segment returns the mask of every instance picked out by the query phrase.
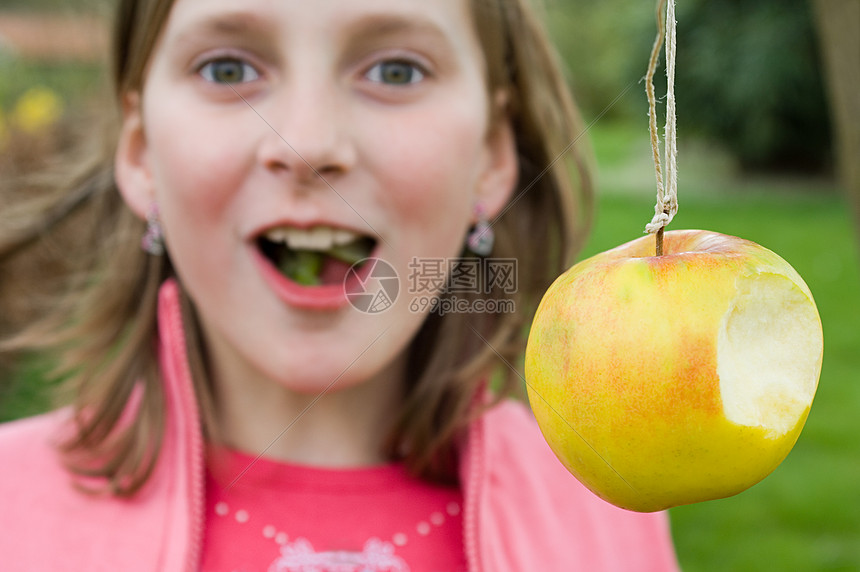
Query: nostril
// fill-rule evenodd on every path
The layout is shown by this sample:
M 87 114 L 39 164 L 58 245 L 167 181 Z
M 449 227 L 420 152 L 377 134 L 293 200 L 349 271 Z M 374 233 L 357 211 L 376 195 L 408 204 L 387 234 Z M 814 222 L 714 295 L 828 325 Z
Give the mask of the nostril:
M 342 174 L 347 170 L 346 166 L 334 161 L 315 161 L 289 149 L 276 154 L 271 152 L 263 158 L 262 164 L 269 170 L 280 175 L 289 175 L 302 183 L 311 183 L 319 178 L 326 180 Z
M 322 167 L 315 169 L 316 174 L 322 177 L 328 177 L 340 174 L 346 170 L 342 167 L 337 165 L 323 165 Z
M 301 186 L 316 186 L 322 183 L 321 179 L 327 182 L 348 172 L 354 165 L 357 158 L 357 154 L 349 137 L 340 137 L 333 134 L 329 137 L 323 134 L 312 134 L 308 137 L 302 137 L 297 134 L 293 137 L 286 133 L 282 136 L 273 132 L 260 141 L 257 158 L 258 164 L 275 176 L 292 178 L 294 184 Z

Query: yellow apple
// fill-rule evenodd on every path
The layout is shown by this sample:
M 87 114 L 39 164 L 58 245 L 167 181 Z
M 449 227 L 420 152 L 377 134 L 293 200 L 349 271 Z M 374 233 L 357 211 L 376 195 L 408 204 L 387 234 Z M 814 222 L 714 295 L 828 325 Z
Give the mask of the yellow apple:
M 654 256 L 655 237 L 645 236 L 576 264 L 552 284 L 541 301 L 528 338 L 525 368 L 530 403 L 546 440 L 565 467 L 598 496 L 620 507 L 642 512 L 730 496 L 750 487 L 772 472 L 791 450 L 805 422 L 817 387 L 824 342 L 819 315 L 808 287 L 792 267 L 772 251 L 743 239 L 706 231 L 691 230 L 665 232 L 664 256 Z

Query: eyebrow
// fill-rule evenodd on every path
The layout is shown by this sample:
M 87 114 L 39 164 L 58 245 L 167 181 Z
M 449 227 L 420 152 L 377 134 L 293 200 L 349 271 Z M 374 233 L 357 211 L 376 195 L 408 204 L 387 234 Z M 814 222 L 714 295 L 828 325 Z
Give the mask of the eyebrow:
M 349 25 L 350 31 L 365 33 L 372 35 L 389 35 L 406 32 L 412 33 L 421 32 L 443 38 L 448 36 L 436 23 L 429 19 L 380 13 L 363 16 L 356 22 Z M 184 41 L 186 37 L 201 33 L 214 33 L 224 35 L 236 35 L 271 27 L 272 23 L 267 19 L 262 18 L 250 12 L 236 11 L 235 12 L 221 13 L 193 23 L 178 34 L 177 40 Z
M 173 40 L 173 43 L 182 44 L 193 42 L 196 37 L 212 35 L 227 37 L 241 36 L 246 35 L 250 32 L 259 33 L 272 27 L 272 23 L 249 12 L 237 11 L 219 14 L 192 23 L 180 31 Z
M 184 50 L 205 38 L 251 38 L 257 41 L 277 34 L 277 24 L 270 19 L 263 18 L 252 12 L 236 10 L 223 13 L 215 14 L 203 19 L 189 23 L 175 34 L 170 43 Z M 381 12 L 367 14 L 346 22 L 343 29 L 350 38 L 362 38 L 366 41 L 381 40 L 397 36 L 403 36 L 424 38 L 448 46 L 449 50 L 456 48 L 449 34 L 438 24 L 429 18 L 407 14 L 394 14 Z
M 448 30 L 430 18 L 408 14 L 370 13 L 349 21 L 345 25 L 344 30 L 348 38 L 347 49 L 353 52 L 371 48 L 377 45 L 383 45 L 392 40 L 398 42 L 403 38 L 408 38 L 410 42 L 426 46 L 425 55 L 441 66 L 456 67 L 457 54 L 462 48 Z
M 371 14 L 363 17 L 350 26 L 351 31 L 371 35 L 393 35 L 401 33 L 423 33 L 443 39 L 449 37 L 436 23 L 429 19 L 387 14 Z

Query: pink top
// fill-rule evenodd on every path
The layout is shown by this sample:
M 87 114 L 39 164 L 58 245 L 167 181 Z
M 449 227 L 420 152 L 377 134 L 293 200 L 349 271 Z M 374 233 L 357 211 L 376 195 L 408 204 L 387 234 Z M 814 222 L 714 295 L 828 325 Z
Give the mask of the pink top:
M 434 486 L 409 476 L 400 463 L 376 467 L 337 470 L 310 467 L 250 456 L 240 452 L 218 449 L 207 476 L 205 526 L 201 571 L 208 572 L 313 570 L 317 572 L 406 572 L 463 571 L 467 570 L 462 537 L 462 496 L 456 487 Z

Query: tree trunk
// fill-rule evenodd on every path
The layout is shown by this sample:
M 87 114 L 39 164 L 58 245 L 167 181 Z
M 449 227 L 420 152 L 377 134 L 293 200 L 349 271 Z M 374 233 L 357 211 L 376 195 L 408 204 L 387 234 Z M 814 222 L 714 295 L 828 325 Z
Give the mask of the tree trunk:
M 838 172 L 850 206 L 853 212 L 857 231 L 860 238 L 860 0 L 813 0 L 820 44 L 831 105 L 831 114 L 836 144 Z

